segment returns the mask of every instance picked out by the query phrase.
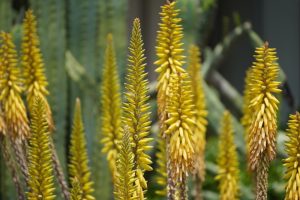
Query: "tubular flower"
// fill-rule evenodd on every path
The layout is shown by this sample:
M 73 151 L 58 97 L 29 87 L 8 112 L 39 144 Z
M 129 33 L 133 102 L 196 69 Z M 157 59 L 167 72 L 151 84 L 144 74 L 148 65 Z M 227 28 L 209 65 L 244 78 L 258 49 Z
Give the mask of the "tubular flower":
M 156 182 L 160 187 L 161 189 L 154 192 L 157 194 L 162 196 L 166 196 L 167 192 L 166 190 L 167 180 L 166 163 L 167 163 L 166 158 L 166 150 L 165 145 L 166 147 L 165 140 L 160 136 L 158 136 L 158 150 L 156 154 L 157 161 L 157 168 L 156 170 L 157 174 L 156 178 Z
M 37 97 L 33 106 L 31 121 L 31 135 L 29 139 L 29 148 L 28 155 L 29 165 L 28 169 L 29 177 L 28 185 L 29 187 L 29 191 L 27 194 L 29 200 L 38 200 L 42 198 L 48 200 L 55 199 L 54 190 L 55 190 L 54 185 L 53 175 L 52 160 L 51 158 L 52 154 L 50 147 L 50 135 L 48 125 L 48 123 L 45 118 L 46 114 L 45 106 L 44 101 Z
M 169 93 L 167 99 L 167 108 L 168 118 L 165 122 L 168 128 L 165 133 L 170 136 L 170 158 L 173 175 L 175 180 L 180 180 L 190 172 L 194 169 L 194 152 L 193 129 L 195 125 L 195 121 L 193 120 L 195 116 L 191 83 L 189 77 L 187 73 L 183 72 L 183 73 L 172 74 L 170 80 L 170 88 Z
M 41 52 L 39 46 L 40 44 L 36 29 L 37 23 L 34 15 L 33 14 L 32 10 L 28 10 L 25 14 L 25 18 L 23 24 L 24 35 L 22 41 L 22 61 L 21 63 L 23 68 L 24 78 L 24 82 L 27 98 L 27 100 L 30 112 L 32 112 L 34 101 L 37 96 L 44 102 L 46 108 L 47 116 L 47 120 L 49 124 L 50 132 L 54 127 L 51 110 L 46 97 L 49 93 L 46 87 L 47 87 L 48 83 L 45 74 L 45 70 Z
M 0 101 L 3 107 L 2 106 L 5 121 L 7 128 L 8 133 L 15 139 L 25 139 L 29 134 L 29 130 L 28 119 L 26 113 L 26 109 L 22 100 L 21 95 L 22 90 L 20 78 L 20 72 L 17 66 L 17 53 L 15 49 L 15 46 L 12 41 L 11 35 L 7 33 L 1 32 L 0 35 L 0 45 L 1 43 L 0 52 Z
M 183 36 L 182 27 L 180 24 L 181 18 L 176 17 L 179 15 L 179 10 L 175 10 L 175 2 L 169 3 L 169 1 L 166 5 L 162 6 L 161 17 L 161 22 L 159 25 L 159 29 L 157 37 L 156 56 L 157 54 L 158 60 L 154 64 L 158 66 L 156 70 L 159 74 L 158 79 L 158 86 L 157 84 L 158 92 L 157 96 L 158 102 L 158 112 L 160 119 L 161 131 L 163 132 L 166 127 L 164 127 L 164 122 L 167 116 L 165 109 L 166 103 L 165 101 L 166 97 L 171 74 L 185 71 L 182 68 L 184 58 L 183 54 L 182 41 Z
M 110 33 L 107 38 L 107 45 L 105 55 L 105 60 L 102 78 L 101 97 L 102 115 L 101 119 L 102 121 L 101 132 L 103 135 L 102 142 L 104 146 L 103 147 L 102 152 L 107 153 L 107 157 L 112 174 L 114 175 L 115 169 L 115 165 L 118 148 L 118 142 L 120 139 L 121 115 L 121 105 L 120 86 L 118 73 L 113 45 L 113 39 Z
M 279 88 L 280 82 L 275 81 L 278 76 L 278 70 L 279 72 L 278 64 L 274 63 L 277 60 L 276 53 L 274 48 L 269 48 L 266 42 L 265 45 L 261 47 L 256 49 L 255 62 L 253 62 L 251 80 L 251 96 L 253 97 L 250 102 L 250 107 L 253 111 L 253 115 L 250 127 L 249 134 L 249 154 L 250 167 L 252 170 L 256 169 L 261 157 L 265 157 L 268 162 L 274 159 L 276 153 L 275 146 L 275 141 L 277 129 L 277 114 L 279 101 L 275 98 L 273 94 L 281 92 Z
M 82 191 L 82 200 L 93 200 L 95 199 L 92 194 L 94 190 L 93 186 L 93 182 L 91 180 L 91 173 L 88 164 L 88 157 L 86 147 L 86 143 L 84 129 L 81 115 L 81 111 L 80 100 L 77 98 L 74 114 L 73 124 L 71 136 L 70 147 L 70 155 L 69 157 L 70 161 L 69 168 L 70 182 L 72 183 L 74 178 L 78 179 L 78 181 Z
M 277 127 L 277 114 L 279 102 L 273 94 L 282 92 L 278 87 L 281 83 L 275 81 L 278 76 L 278 71 L 279 71 L 275 49 L 269 48 L 267 42 L 261 47 L 256 49 L 255 62 L 253 62 L 251 78 L 251 89 L 250 89 L 252 98 L 249 106 L 253 113 L 250 127 L 249 128 L 248 142 L 249 154 L 249 165 L 250 169 L 256 172 L 256 199 L 264 200 L 267 199 L 268 175 L 269 162 L 274 159 L 276 152 L 275 148 Z
M 222 122 L 219 143 L 218 167 L 219 167 L 218 174 L 215 179 L 219 180 L 220 200 L 233 200 L 238 199 L 239 193 L 239 173 L 238 158 L 235 144 L 234 143 L 234 139 L 232 123 L 231 117 L 229 112 L 225 110 L 224 115 Z
M 207 113 L 204 93 L 202 85 L 203 80 L 201 73 L 201 68 L 200 51 L 198 47 L 194 45 L 192 45 L 189 50 L 189 60 L 187 69 L 189 74 L 191 78 L 192 90 L 193 94 L 193 102 L 195 106 L 195 120 L 196 126 L 191 130 L 194 132 L 195 150 L 195 162 L 196 174 L 202 183 L 204 181 L 205 171 L 205 164 L 204 160 L 205 156 L 204 153 L 206 142 L 206 131 L 207 121 L 206 119 Z
M 77 178 L 76 177 L 72 179 L 72 183 L 71 186 L 72 184 L 71 192 L 70 196 L 71 200 L 83 200 L 82 193 L 83 193 L 81 187 L 81 186 Z
M 134 156 L 134 168 L 138 177 L 141 186 L 145 189 L 147 188 L 147 184 L 144 175 L 144 170 L 150 171 L 152 170 L 151 163 L 151 157 L 145 153 L 153 147 L 149 146 L 149 142 L 152 141 L 152 138 L 148 138 L 151 121 L 150 120 L 150 108 L 149 103 L 146 102 L 149 100 L 148 92 L 149 92 L 148 86 L 148 82 L 146 79 L 145 67 L 144 60 L 145 60 L 144 53 L 142 37 L 141 32 L 139 19 L 135 19 L 133 25 L 132 35 L 131 37 L 129 49 L 130 54 L 128 58 L 129 65 L 126 77 L 125 87 L 126 89 L 125 93 L 125 97 L 126 101 L 123 105 L 123 125 L 128 125 L 132 144 L 132 149 Z
M 284 165 L 286 168 L 285 177 L 288 181 L 286 185 L 286 192 L 285 199 L 288 200 L 299 200 L 300 198 L 300 173 L 299 171 L 300 167 L 299 163 L 300 147 L 300 113 L 298 112 L 297 111 L 295 115 L 290 115 L 290 119 L 289 119 L 287 132 L 288 140 L 285 144 L 285 149 L 288 156 L 288 158 L 284 159 Z
M 136 180 L 135 175 L 135 171 L 133 170 L 134 166 L 134 155 L 133 155 L 131 146 L 129 128 L 128 126 L 124 126 L 122 141 L 119 153 L 118 152 L 117 169 L 116 178 L 114 192 L 115 199 L 120 200 L 130 200 L 137 199 L 136 195 L 137 191 L 135 184 Z

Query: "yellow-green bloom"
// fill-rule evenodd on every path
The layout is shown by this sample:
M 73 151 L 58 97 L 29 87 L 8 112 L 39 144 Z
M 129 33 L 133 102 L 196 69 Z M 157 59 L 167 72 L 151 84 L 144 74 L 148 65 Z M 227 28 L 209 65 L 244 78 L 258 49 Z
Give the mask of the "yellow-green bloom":
M 238 158 L 236 148 L 234 141 L 233 129 L 232 124 L 232 120 L 229 112 L 225 111 L 222 121 L 219 142 L 219 152 L 217 161 L 219 169 L 218 170 L 218 174 L 216 178 L 219 182 L 220 200 L 235 200 L 239 199 L 239 171 Z
M 274 159 L 276 152 L 276 145 L 275 147 L 277 128 L 277 114 L 279 102 L 274 95 L 276 93 L 280 93 L 281 91 L 278 87 L 281 83 L 276 81 L 279 69 L 278 67 L 276 53 L 274 48 L 269 48 L 268 43 L 265 43 L 265 45 L 256 49 L 255 62 L 253 62 L 251 78 L 251 94 L 250 109 L 252 109 L 252 118 L 249 133 L 249 153 L 250 169 L 255 170 L 262 156 L 264 156 L 268 162 Z
M 288 126 L 287 133 L 288 139 L 285 144 L 285 150 L 287 154 L 288 158 L 284 159 L 284 165 L 286 169 L 285 176 L 286 181 L 287 179 L 286 189 L 285 200 L 299 200 L 300 198 L 300 166 L 299 162 L 300 152 L 299 146 L 300 148 L 300 113 L 296 111 L 296 114 L 292 115 L 290 115 L 290 118 L 288 122 Z
M 105 58 L 102 77 L 101 90 L 101 109 L 102 113 L 101 120 L 101 130 L 103 147 L 102 152 L 106 153 L 110 168 L 114 177 L 115 168 L 116 164 L 116 160 L 118 149 L 118 142 L 121 138 L 120 128 L 121 130 L 121 103 L 120 86 L 114 49 L 113 46 L 113 38 L 110 33 L 107 38 L 107 44 L 105 54 Z
M 83 200 L 82 193 L 82 189 L 79 182 L 77 178 L 76 177 L 72 179 L 72 183 L 71 184 L 72 188 L 71 189 L 70 196 L 71 200 Z
M 120 145 L 120 149 L 118 155 L 117 166 L 117 170 L 114 187 L 114 198 L 117 200 L 132 200 L 137 199 L 137 186 L 135 186 L 135 183 L 137 179 L 135 177 L 135 171 L 133 170 L 134 166 L 134 155 L 133 155 L 131 146 L 129 128 L 128 126 L 125 126 L 123 130 L 123 134 L 122 141 Z
M 78 180 L 80 187 L 82 191 L 82 200 L 93 200 L 95 199 L 92 194 L 94 190 L 93 186 L 93 182 L 91 180 L 91 173 L 88 164 L 88 156 L 86 146 L 86 142 L 84 128 L 81 113 L 80 99 L 77 99 L 74 114 L 73 124 L 71 136 L 70 147 L 70 154 L 69 159 L 70 161 L 69 166 L 69 170 L 70 182 L 72 183 L 75 178 Z
M 25 14 L 23 25 L 22 51 L 21 63 L 23 70 L 24 81 L 25 91 L 27 96 L 27 100 L 29 107 L 30 113 L 32 110 L 35 98 L 38 97 L 43 100 L 46 107 L 47 117 L 47 122 L 48 120 L 50 130 L 54 129 L 54 125 L 52 117 L 52 113 L 46 97 L 49 93 L 47 89 L 48 82 L 45 75 L 45 71 L 44 64 L 40 48 L 40 44 L 37 32 L 37 22 L 32 10 L 28 10 Z
M 165 132 L 166 135 L 170 136 L 170 158 L 173 176 L 174 180 L 180 180 L 193 170 L 194 166 L 194 144 L 193 129 L 195 125 L 195 108 L 193 102 L 193 98 L 191 85 L 190 78 L 187 73 L 183 72 L 181 73 L 175 73 L 171 75 L 169 88 L 169 93 L 167 97 L 167 105 L 166 109 L 169 117 L 165 122 L 168 128 Z
M 167 3 L 162 7 L 161 16 L 161 21 L 159 25 L 159 29 L 157 33 L 157 37 L 156 54 L 158 58 L 154 64 L 157 65 L 157 69 L 154 71 L 159 72 L 157 89 L 158 89 L 157 99 L 158 103 L 158 112 L 160 119 L 160 125 L 163 132 L 165 128 L 164 120 L 168 117 L 165 110 L 166 102 L 166 97 L 171 74 L 184 71 L 182 67 L 184 58 L 182 44 L 183 46 L 182 40 L 183 36 L 182 27 L 180 23 L 182 19 L 178 17 L 180 11 L 175 8 L 176 2 L 171 3 Z
M 191 78 L 191 82 L 193 95 L 193 102 L 195 106 L 195 120 L 196 126 L 193 127 L 195 146 L 195 173 L 202 183 L 204 181 L 205 173 L 205 156 L 206 134 L 206 130 L 207 122 L 206 118 L 207 114 L 205 99 L 205 96 L 202 85 L 203 80 L 201 72 L 200 50 L 196 45 L 191 45 L 189 52 L 188 66 L 187 70 Z
M 0 101 L 2 105 L 3 113 L 4 118 L 8 133 L 11 136 L 15 139 L 25 139 L 29 134 L 29 129 L 28 120 L 26 112 L 26 109 L 21 97 L 22 90 L 23 91 L 19 67 L 18 69 L 17 64 L 18 62 L 17 57 L 17 53 L 10 34 L 9 33 L 1 32 L 0 35 L 0 96 Z
M 55 199 L 54 190 L 54 182 L 52 160 L 52 152 L 50 148 L 50 134 L 47 120 L 46 119 L 47 114 L 45 104 L 44 106 L 44 101 L 37 97 L 34 102 L 31 117 L 31 135 L 29 139 L 29 143 L 28 158 L 29 164 L 28 168 L 29 178 L 28 183 L 29 191 L 27 194 L 29 200 L 36 200 L 45 199 L 50 200 Z
M 251 123 L 247 137 L 248 146 L 247 144 L 249 159 L 249 166 L 251 170 L 256 172 L 256 199 L 267 200 L 268 175 L 269 162 L 274 159 L 276 155 L 276 145 L 277 123 L 277 114 L 279 102 L 274 95 L 274 94 L 282 92 L 278 87 L 281 83 L 276 80 L 278 76 L 279 68 L 276 62 L 277 60 L 276 53 L 274 48 L 269 48 L 269 44 L 266 42 L 263 46 L 256 49 L 255 61 L 251 69 L 250 90 L 250 94 L 251 98 L 249 108 L 252 112 Z
M 125 89 L 125 101 L 122 108 L 123 110 L 123 115 L 122 120 L 123 126 L 127 125 L 129 129 L 132 146 L 132 151 L 134 155 L 134 169 L 139 182 L 137 185 L 140 185 L 143 189 L 147 189 L 147 183 L 144 177 L 144 171 L 152 171 L 151 162 L 152 164 L 151 157 L 145 152 L 153 148 L 149 144 L 153 139 L 148 137 L 151 123 L 150 118 L 150 107 L 148 102 L 149 98 L 148 91 L 149 93 L 148 82 L 146 78 L 147 75 L 145 71 L 145 60 L 142 37 L 141 32 L 139 19 L 134 19 L 131 37 L 129 46 L 128 67 L 126 76 Z

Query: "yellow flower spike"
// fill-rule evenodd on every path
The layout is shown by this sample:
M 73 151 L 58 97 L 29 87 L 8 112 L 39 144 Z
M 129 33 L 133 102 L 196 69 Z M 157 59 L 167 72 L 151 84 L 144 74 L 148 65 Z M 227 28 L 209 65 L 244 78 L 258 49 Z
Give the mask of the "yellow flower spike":
M 288 139 L 285 144 L 285 150 L 288 156 L 287 158 L 283 160 L 286 169 L 285 176 L 286 181 L 287 179 L 286 189 L 285 200 L 299 200 L 300 198 L 300 166 L 298 161 L 300 156 L 300 152 L 299 148 L 300 144 L 300 113 L 296 111 L 296 114 L 292 115 L 290 115 L 290 118 L 288 122 L 288 126 L 287 133 Z
M 148 138 L 151 123 L 150 118 L 150 107 L 148 102 L 149 98 L 148 91 L 149 93 L 148 82 L 146 78 L 145 67 L 144 61 L 145 61 L 144 51 L 139 19 L 135 19 L 133 23 L 132 33 L 129 46 L 128 67 L 126 76 L 125 89 L 125 101 L 122 108 L 124 112 L 123 114 L 122 121 L 123 125 L 128 125 L 131 138 L 132 146 L 132 150 L 135 158 L 134 161 L 134 169 L 136 172 L 137 177 L 142 188 L 147 189 L 147 185 L 146 181 L 144 177 L 144 171 L 152 171 L 151 163 L 152 165 L 151 157 L 145 152 L 153 148 L 149 144 L 152 140 L 152 138 Z
M 158 142 L 158 150 L 156 154 L 157 161 L 157 166 L 156 171 L 157 173 L 156 178 L 156 182 L 160 187 L 160 189 L 155 191 L 156 194 L 162 196 L 166 196 L 167 192 L 166 188 L 167 182 L 166 161 L 166 146 L 165 141 L 159 134 L 157 144 Z
M 82 193 L 83 193 L 79 182 L 77 178 L 76 177 L 72 179 L 72 183 L 71 184 L 72 186 L 70 194 L 70 199 L 73 200 L 83 200 Z
M 273 94 L 278 93 L 282 92 L 278 87 L 281 83 L 276 81 L 279 70 L 278 64 L 276 63 L 277 59 L 275 49 L 269 47 L 267 42 L 261 47 L 256 49 L 255 61 L 253 64 L 251 71 L 251 84 L 250 93 L 252 97 L 249 105 L 252 112 L 251 124 L 249 128 L 248 142 L 249 152 L 249 166 L 252 171 L 256 171 L 256 198 L 264 200 L 267 199 L 268 168 L 270 161 L 274 159 L 276 154 L 276 148 L 277 116 L 278 106 L 279 102 Z
M 82 200 L 93 200 L 95 199 L 92 194 L 94 191 L 93 184 L 94 184 L 91 180 L 91 173 L 88 164 L 88 156 L 86 146 L 86 142 L 84 128 L 81 113 L 80 99 L 77 99 L 74 114 L 73 124 L 71 136 L 70 147 L 70 152 L 69 161 L 70 159 L 69 168 L 70 182 L 72 183 L 74 178 L 78 179 L 78 181 L 82 191 Z
M 25 139 L 29 134 L 29 129 L 28 120 L 26 112 L 26 109 L 21 97 L 22 90 L 20 78 L 20 72 L 17 66 L 18 61 L 17 58 L 17 53 L 14 46 L 11 35 L 9 33 L 1 32 L 0 35 L 0 91 L 0 101 L 2 105 L 4 119 L 7 127 L 8 134 L 14 138 L 12 139 Z
M 169 93 L 167 97 L 167 105 L 166 109 L 168 114 L 168 118 L 165 122 L 168 128 L 165 132 L 165 134 L 170 136 L 170 158 L 173 175 L 174 180 L 179 180 L 179 181 L 194 169 L 194 148 L 193 148 L 195 144 L 193 140 L 193 129 L 195 125 L 195 121 L 193 120 L 195 117 L 195 108 L 193 103 L 193 99 L 191 83 L 190 78 L 186 72 L 179 73 L 175 73 L 171 75 L 169 88 Z
M 121 141 L 120 149 L 118 155 L 117 166 L 117 170 L 115 182 L 114 186 L 114 199 L 119 200 L 131 200 L 138 199 L 137 196 L 137 191 L 138 193 L 137 186 L 134 184 L 139 180 L 135 178 L 135 171 L 133 170 L 134 166 L 134 155 L 133 155 L 131 146 L 130 137 L 129 127 L 125 126 L 123 130 L 122 143 Z
M 196 45 L 191 45 L 189 52 L 188 66 L 187 70 L 191 78 L 192 89 L 193 93 L 193 100 L 195 107 L 196 112 L 195 113 L 195 120 L 196 126 L 193 128 L 195 145 L 195 173 L 198 177 L 201 182 L 204 182 L 205 172 L 205 156 L 206 134 L 206 130 L 207 122 L 206 118 L 207 114 L 205 99 L 204 93 L 202 85 L 203 80 L 201 72 L 200 50 Z
M 159 73 L 157 86 L 158 90 L 157 98 L 158 104 L 158 112 L 160 119 L 160 124 L 162 133 L 166 127 L 164 127 L 164 120 L 167 118 L 165 110 L 165 101 L 168 91 L 169 80 L 172 73 L 176 73 L 184 71 L 182 67 L 184 58 L 183 53 L 182 42 L 183 34 L 182 27 L 180 23 L 181 19 L 177 17 L 180 11 L 175 9 L 176 2 L 169 3 L 169 2 L 162 6 L 161 17 L 161 22 L 159 25 L 159 30 L 157 35 L 157 39 L 156 54 L 158 58 L 154 64 L 157 65 L 156 73 L 157 71 Z
M 157 33 L 157 37 L 156 42 L 157 42 L 156 49 L 157 61 L 154 63 L 157 67 L 156 72 L 160 74 L 158 76 L 157 95 L 158 111 L 159 119 L 160 133 L 164 139 L 166 139 L 165 147 L 167 156 L 166 157 L 167 185 L 167 195 L 169 199 L 175 198 L 176 192 L 175 184 L 176 180 L 172 178 L 171 164 L 170 143 L 170 137 L 166 135 L 167 124 L 164 122 L 168 119 L 168 115 L 166 109 L 166 100 L 169 93 L 169 86 L 170 78 L 172 74 L 180 73 L 184 72 L 182 65 L 184 64 L 183 45 L 182 41 L 183 37 L 183 31 L 180 23 L 182 19 L 178 17 L 180 11 L 175 8 L 176 3 L 167 1 L 165 5 L 161 7 L 162 11 L 160 12 L 161 20 L 159 24 L 159 29 Z
M 29 177 L 28 183 L 29 191 L 27 194 L 28 200 L 40 200 L 42 196 L 44 199 L 50 200 L 55 199 L 54 191 L 55 193 L 54 183 L 52 161 L 52 152 L 50 148 L 50 134 L 46 118 L 46 108 L 43 100 L 38 97 L 34 101 L 31 119 L 31 135 L 29 139 L 29 146 L 28 157 L 29 165 L 28 169 Z
M 102 152 L 107 154 L 107 159 L 109 162 L 110 169 L 113 176 L 114 177 L 116 158 L 118 150 L 118 142 L 121 138 L 120 128 L 121 126 L 121 102 L 120 85 L 116 61 L 115 54 L 113 46 L 113 38 L 110 33 L 107 38 L 107 45 L 105 53 L 105 58 L 102 77 L 101 94 L 101 109 L 102 113 L 101 120 L 101 127 L 102 139 L 103 147 Z
M 219 141 L 219 153 L 217 161 L 219 169 L 216 178 L 219 182 L 220 200 L 235 200 L 239 199 L 239 173 L 238 157 L 234 140 L 232 121 L 229 111 L 225 111 L 222 121 L 220 134 Z
M 25 89 L 30 112 L 32 112 L 34 101 L 37 96 L 42 100 L 43 100 L 46 108 L 47 116 L 47 120 L 49 124 L 50 131 L 54 130 L 54 122 L 53 122 L 51 109 L 46 97 L 49 93 L 46 87 L 47 87 L 48 83 L 45 74 L 45 70 L 41 52 L 39 45 L 40 45 L 39 39 L 37 33 L 37 22 L 32 10 L 28 10 L 25 14 L 23 25 L 22 51 L 21 66 L 22 64 L 23 72 Z

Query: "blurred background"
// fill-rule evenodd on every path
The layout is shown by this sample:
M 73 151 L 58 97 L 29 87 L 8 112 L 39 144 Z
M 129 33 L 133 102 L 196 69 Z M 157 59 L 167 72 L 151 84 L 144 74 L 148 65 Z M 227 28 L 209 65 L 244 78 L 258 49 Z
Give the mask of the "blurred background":
M 0 29 L 12 33 L 16 44 L 19 49 L 22 35 L 22 22 L 25 10 L 32 8 L 38 20 L 38 30 L 51 94 L 49 98 L 52 107 L 57 130 L 54 137 L 61 161 L 66 169 L 71 119 L 75 98 L 80 96 L 83 106 L 83 114 L 87 136 L 89 152 L 95 185 L 97 199 L 111 199 L 111 183 L 105 157 L 100 151 L 99 137 L 101 138 L 99 116 L 101 116 L 99 98 L 105 41 L 107 33 L 113 33 L 120 76 L 123 81 L 126 70 L 127 45 L 131 29 L 132 20 L 138 16 L 141 20 L 143 37 L 146 49 L 147 65 L 152 91 L 153 121 L 156 120 L 155 94 L 153 90 L 156 78 L 155 67 L 153 63 L 155 59 L 156 32 L 158 28 L 160 6 L 164 4 L 165 0 L 22 0 L 0 0 Z M 271 47 L 277 48 L 281 75 L 283 93 L 281 97 L 280 121 L 278 139 L 278 158 L 271 164 L 269 199 L 283 199 L 284 191 L 283 169 L 281 160 L 284 156 L 285 129 L 289 113 L 293 113 L 300 108 L 300 0 L 243 0 L 177 0 L 183 20 L 185 48 L 194 43 L 200 46 L 202 52 L 203 72 L 206 81 L 205 88 L 207 102 L 209 127 L 207 133 L 208 144 L 206 153 L 207 167 L 206 181 L 204 185 L 204 199 L 218 199 L 217 183 L 214 179 L 217 170 L 216 166 L 217 144 L 220 117 L 224 109 L 229 109 L 234 116 L 235 137 L 240 157 L 241 179 L 241 199 L 253 199 L 253 194 L 250 177 L 247 171 L 243 135 L 243 129 L 239 122 L 242 115 L 242 95 L 244 87 L 245 70 L 252 65 L 254 49 L 265 41 L 269 42 Z M 9 174 L 1 160 L 0 183 L 0 199 L 13 200 L 15 192 Z M 164 199 L 154 195 L 154 191 L 157 187 L 154 180 L 155 172 L 147 173 L 149 184 L 148 199 Z M 154 125 L 152 136 L 156 137 L 157 130 Z M 151 153 L 155 162 L 155 149 Z

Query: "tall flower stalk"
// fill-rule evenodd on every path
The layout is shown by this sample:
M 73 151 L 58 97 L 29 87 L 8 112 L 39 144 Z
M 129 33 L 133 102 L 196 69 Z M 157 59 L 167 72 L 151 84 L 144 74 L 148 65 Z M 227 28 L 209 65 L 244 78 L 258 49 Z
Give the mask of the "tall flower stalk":
M 140 199 L 144 199 L 144 192 L 147 188 L 147 183 L 144 177 L 144 171 L 152 171 L 151 162 L 152 164 L 151 157 L 145 152 L 153 148 L 149 144 L 153 139 L 148 137 L 151 123 L 150 118 L 150 107 L 148 102 L 149 98 L 148 91 L 149 93 L 148 82 L 146 78 L 145 68 L 146 64 L 144 63 L 145 59 L 141 32 L 139 19 L 134 19 L 129 47 L 128 66 L 125 85 L 125 101 L 122 108 L 123 110 L 123 115 L 122 120 L 123 126 L 127 125 L 129 129 L 132 146 L 132 150 L 134 157 L 134 171 L 135 171 L 138 183 L 136 183 L 140 192 Z
M 48 82 L 45 73 L 45 69 L 41 51 L 39 38 L 37 32 L 37 22 L 32 10 L 28 10 L 25 14 L 25 17 L 23 23 L 23 28 L 22 49 L 21 63 L 23 71 L 24 83 L 26 96 L 29 109 L 29 112 L 32 113 L 34 102 L 37 97 L 44 103 L 47 121 L 49 125 L 49 131 L 52 132 L 54 131 L 54 122 L 52 116 L 52 112 L 49 104 L 47 100 L 47 96 L 49 95 L 49 91 L 47 90 Z M 67 184 L 63 172 L 53 141 L 51 136 L 50 141 L 50 146 L 52 150 L 52 157 L 54 165 L 54 169 L 65 199 L 69 199 L 69 193 Z
M 170 3 L 169 1 L 162 7 L 161 16 L 161 21 L 159 25 L 159 30 L 157 33 L 157 37 L 156 54 L 158 58 L 155 62 L 157 66 L 156 72 L 159 72 L 157 89 L 158 91 L 157 96 L 160 131 L 162 135 L 166 141 L 166 151 L 167 157 L 166 161 L 168 181 L 167 182 L 168 199 L 175 199 L 175 179 L 172 179 L 171 163 L 170 158 L 171 160 L 170 147 L 170 135 L 166 136 L 165 132 L 167 128 L 165 121 L 168 120 L 168 115 L 166 109 L 166 100 L 169 88 L 170 78 L 172 74 L 175 74 L 180 72 L 184 72 L 184 69 L 182 68 L 184 56 L 183 57 L 182 40 L 183 36 L 182 27 L 180 23 L 181 20 L 178 16 L 180 11 L 175 8 L 175 2 Z
M 195 106 L 195 120 L 196 126 L 193 128 L 195 144 L 195 170 L 194 174 L 196 175 L 195 190 L 196 188 L 196 200 L 202 199 L 201 188 L 203 183 L 205 179 L 205 155 L 206 137 L 206 133 L 207 119 L 206 121 L 207 112 L 206 108 L 205 97 L 202 85 L 203 80 L 201 72 L 201 67 L 200 50 L 196 45 L 191 45 L 189 50 L 188 65 L 187 70 L 191 78 L 192 89 L 193 95 L 193 102 Z
M 21 79 L 20 71 L 17 65 L 18 62 L 16 48 L 9 33 L 1 32 L 0 35 L 0 100 L 1 106 L 3 110 L 3 116 L 1 112 L 1 122 L 2 134 L 6 132 L 6 135 L 10 140 L 16 156 L 17 161 L 25 179 L 27 179 L 28 175 L 28 171 L 27 167 L 26 158 L 23 146 L 25 139 L 28 138 L 30 132 L 29 127 L 29 122 L 28 120 L 25 106 L 22 100 L 21 94 L 23 90 Z
M 286 181 L 287 179 L 286 189 L 285 200 L 299 200 L 300 198 L 300 174 L 299 170 L 300 166 L 299 162 L 300 148 L 300 113 L 296 112 L 294 115 L 290 115 L 288 123 L 288 127 L 287 132 L 288 139 L 285 143 L 285 150 L 286 152 L 288 157 L 284 160 L 284 165 L 286 169 L 285 176 Z
M 256 200 L 267 200 L 268 176 L 268 170 L 270 162 L 275 158 L 276 152 L 277 115 L 278 107 L 279 102 L 274 95 L 274 94 L 282 92 L 278 87 L 281 83 L 276 81 L 279 69 L 278 67 L 276 53 L 274 48 L 269 48 L 269 44 L 266 42 L 262 47 L 256 48 L 255 62 L 253 62 L 251 80 L 251 94 L 252 98 L 249 105 L 252 110 L 253 116 L 252 116 L 248 139 L 249 145 L 249 166 L 252 171 L 256 172 Z
M 28 200 L 33 200 L 46 199 L 50 200 L 55 199 L 54 190 L 54 182 L 52 162 L 51 155 L 52 157 L 52 152 L 50 146 L 50 134 L 47 120 L 46 119 L 47 114 L 46 107 L 43 100 L 37 97 L 33 105 L 33 109 L 31 115 L 31 136 L 29 139 L 29 149 L 28 153 L 29 167 L 29 178 L 28 182 L 29 190 L 27 194 Z
M 47 89 L 48 82 L 45 75 L 45 71 L 44 64 L 40 48 L 40 44 L 39 39 L 37 32 L 37 22 L 32 10 L 28 10 L 25 14 L 23 25 L 22 51 L 21 64 L 22 64 L 25 90 L 27 96 L 27 100 L 30 112 L 32 112 L 34 102 L 36 97 L 40 97 L 40 99 L 44 102 L 47 114 L 47 120 L 49 124 L 50 131 L 52 131 L 54 127 L 54 122 L 53 122 L 51 110 L 46 97 L 49 93 Z
M 20 71 L 17 65 L 18 62 L 16 48 L 9 33 L 1 32 L 0 35 L 0 45 L 1 43 L 0 52 L 0 100 L 2 105 L 3 111 L 4 120 L 7 128 L 7 134 L 15 140 L 23 140 L 29 136 L 29 129 L 28 120 L 26 112 L 26 109 L 21 97 L 21 94 L 23 90 L 22 85 Z
M 115 54 L 113 46 L 113 38 L 110 33 L 107 37 L 107 44 L 105 54 L 105 58 L 102 77 L 101 94 L 101 109 L 102 113 L 101 120 L 101 129 L 102 139 L 101 141 L 103 145 L 102 152 L 106 153 L 109 164 L 110 169 L 114 180 L 116 168 L 116 162 L 118 150 L 118 143 L 121 139 L 121 103 L 120 84 L 116 61 Z
M 239 172 L 238 158 L 236 148 L 234 140 L 232 121 L 229 111 L 225 111 L 222 121 L 219 142 L 219 152 L 217 161 L 219 169 L 218 170 L 218 174 L 216 178 L 219 182 L 220 200 L 235 200 L 239 199 L 239 176 L 240 170 Z
M 74 114 L 73 124 L 71 136 L 70 147 L 70 157 L 69 170 L 70 182 L 72 183 L 75 178 L 79 183 L 82 193 L 81 195 L 83 200 L 93 200 L 95 199 L 92 193 L 94 192 L 93 184 L 94 184 L 91 180 L 91 173 L 88 164 L 88 156 L 86 146 L 86 142 L 84 128 L 82 119 L 81 115 L 81 111 L 80 100 L 77 98 L 76 102 Z

